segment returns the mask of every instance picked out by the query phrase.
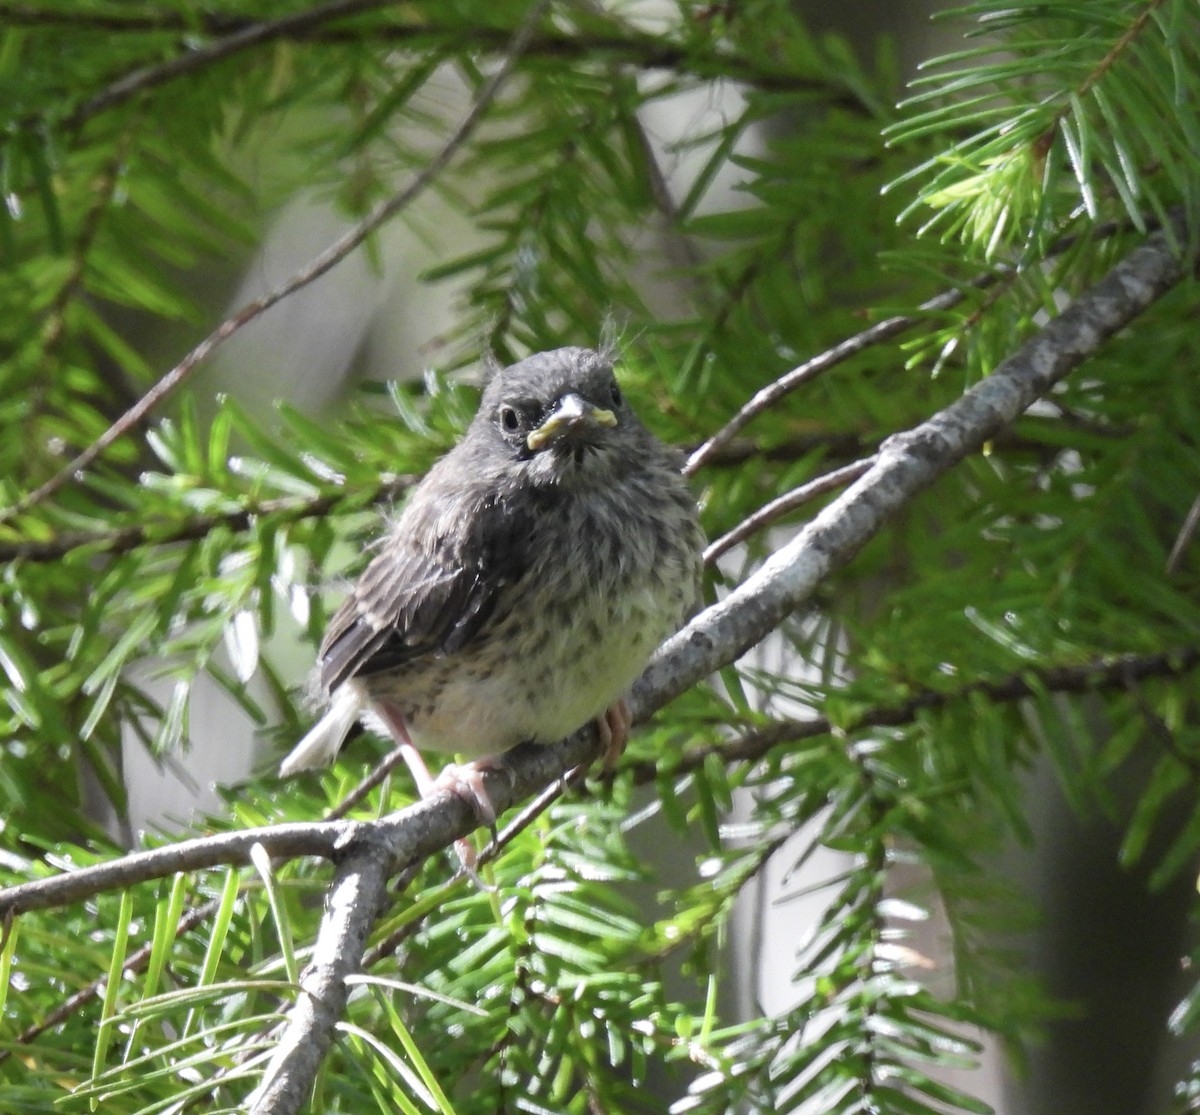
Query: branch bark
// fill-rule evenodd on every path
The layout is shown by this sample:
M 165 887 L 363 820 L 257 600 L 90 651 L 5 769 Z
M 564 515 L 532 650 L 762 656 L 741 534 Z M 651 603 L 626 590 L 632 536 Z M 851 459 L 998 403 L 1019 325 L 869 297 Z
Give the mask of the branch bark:
M 632 704 L 636 714 L 674 697 L 698 680 L 693 664 L 698 656 L 726 663 L 735 660 L 799 607 L 832 569 L 847 562 L 902 506 L 965 458 L 975 452 L 1183 277 L 1185 264 L 1172 244 L 1187 243 L 1180 229 L 1172 237 L 1166 230 L 1153 234 L 1088 291 L 1077 298 L 989 376 L 925 422 L 885 441 L 868 472 L 722 601 L 705 611 L 664 645 L 635 687 Z
M 332 1044 L 336 1028 L 344 1012 L 350 988 L 348 977 L 358 972 L 369 934 L 386 903 L 391 860 L 385 845 L 373 841 L 362 846 L 339 866 L 329 892 L 325 912 L 309 965 L 300 981 L 300 992 L 261 1083 L 247 1104 L 252 1115 L 300 1111 L 306 1102 L 321 1063 Z
M 886 441 L 868 471 L 724 600 L 704 611 L 660 649 L 635 687 L 630 705 L 640 720 L 712 672 L 737 659 L 799 606 L 830 571 L 847 562 L 903 505 L 987 441 L 1181 279 L 1185 268 L 1166 233 L 1156 233 L 979 384 L 926 422 Z M 245 856 L 256 841 L 277 854 L 317 854 L 335 857 L 339 865 L 310 970 L 251 1110 L 256 1115 L 293 1115 L 305 1102 L 346 1000 L 346 977 L 360 968 L 365 942 L 385 902 L 388 877 L 466 834 L 476 824 L 471 808 L 456 795 L 442 794 L 375 822 L 330 822 L 256 830 L 193 841 L 0 892 L 0 914 L 69 901 L 107 886 L 126 885 L 151 863 L 166 873 L 219 862 L 218 848 Z M 519 748 L 484 776 L 489 795 L 501 812 L 596 756 L 597 744 L 590 725 L 556 746 Z

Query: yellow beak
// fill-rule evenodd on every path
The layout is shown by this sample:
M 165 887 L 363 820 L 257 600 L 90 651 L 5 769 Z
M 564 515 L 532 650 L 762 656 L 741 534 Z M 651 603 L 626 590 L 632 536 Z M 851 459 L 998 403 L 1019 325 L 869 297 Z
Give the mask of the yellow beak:
M 526 442 L 529 449 L 536 452 L 571 431 L 590 425 L 611 428 L 617 425 L 616 415 L 611 411 L 591 404 L 578 395 L 571 393 L 562 397 L 545 421 L 527 436 Z

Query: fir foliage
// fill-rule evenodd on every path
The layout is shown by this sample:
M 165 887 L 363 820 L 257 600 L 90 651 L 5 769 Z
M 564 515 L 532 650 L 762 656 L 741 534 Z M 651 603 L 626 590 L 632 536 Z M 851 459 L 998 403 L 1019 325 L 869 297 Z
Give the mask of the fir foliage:
M 215 679 L 280 754 L 307 721 L 301 681 L 272 648 L 285 627 L 315 645 L 339 580 L 360 568 L 375 510 L 397 500 L 465 425 L 475 397 L 457 370 L 481 358 L 598 340 L 606 316 L 621 322 L 627 391 L 659 435 L 692 449 L 783 372 L 895 313 L 911 320 L 765 411 L 693 478 L 713 540 L 777 495 L 862 456 L 958 397 L 1154 228 L 1171 225 L 1186 248 L 1200 227 L 1200 11 L 1192 0 L 985 0 L 944 14 L 963 47 L 929 63 L 905 93 L 884 50 L 866 63 L 839 37 L 812 35 L 785 0 L 706 5 L 686 0 L 651 28 L 620 5 L 549 4 L 479 127 L 402 217 L 440 251 L 420 282 L 464 284 L 454 324 L 427 375 L 356 396 L 333 424 L 281 405 L 267 415 L 189 384 L 48 498 L 29 498 L 142 394 L 216 320 L 192 276 L 245 260 L 275 207 L 293 196 L 323 196 L 354 220 L 413 180 L 459 122 L 437 82 L 448 72 L 478 94 L 532 8 L 518 0 L 381 2 L 0 0 L 0 644 L 0 882 L 8 886 L 121 854 L 84 794 L 91 782 L 123 819 L 122 732 L 159 757 L 188 744 L 195 679 Z M 1026 768 L 1046 756 L 1073 808 L 1125 826 L 1121 857 L 1159 887 L 1194 869 L 1200 850 L 1195 670 L 1200 642 L 1200 546 L 1185 526 L 1200 491 L 1194 285 L 1176 289 L 826 581 L 810 614 L 787 621 L 771 664 L 728 666 L 719 685 L 689 690 L 642 728 L 615 779 L 564 795 L 511 837 L 484 869 L 493 892 L 453 879 L 446 859 L 422 863 L 376 927 L 309 1107 L 316 1112 L 652 1112 L 647 1079 L 681 1112 L 977 1112 L 986 1106 L 942 1074 L 975 1065 L 985 1030 L 1015 1049 L 1059 1010 L 1010 949 L 1031 913 L 988 868 L 998 845 L 1027 838 Z M 11 921 L 0 946 L 0 1089 L 5 1113 L 241 1111 L 267 1064 L 311 951 L 330 872 L 311 860 L 268 861 L 187 873 Z M 788 1010 L 734 1011 L 727 939 L 734 905 L 778 854 L 799 866 L 819 846 L 849 855 L 810 938 L 796 943 Z M 268 776 L 234 789 L 208 832 L 321 817 L 355 785 L 376 742 L 363 741 L 329 773 L 283 786 Z M 645 120 L 681 92 L 737 90 L 717 131 L 683 140 L 707 160 L 684 197 L 666 199 Z M 636 846 L 650 818 L 698 846 L 690 876 L 663 878 Z M 710 597 L 760 567 L 780 538 L 767 529 L 711 570 Z M 352 811 L 371 819 L 407 801 L 411 788 L 389 777 Z M 935 912 L 946 919 L 948 954 L 925 957 L 910 935 Z M 1162 1022 L 1186 1040 L 1200 1019 L 1200 988 Z M 444 206 L 475 230 L 469 248 L 437 241 Z M 733 169 L 743 182 L 732 204 L 713 185 Z M 1200 1092 L 1197 1075 L 1179 1082 L 1180 1111 Z M 149 678 L 172 682 L 165 705 L 150 694 Z

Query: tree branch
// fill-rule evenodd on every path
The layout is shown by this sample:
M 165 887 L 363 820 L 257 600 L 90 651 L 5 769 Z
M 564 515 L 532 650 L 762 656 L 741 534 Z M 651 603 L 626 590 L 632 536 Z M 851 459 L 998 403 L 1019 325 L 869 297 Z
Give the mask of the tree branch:
M 214 866 L 250 863 L 250 848 L 259 843 L 273 856 L 290 857 L 311 855 L 332 858 L 353 839 L 356 822 L 341 820 L 272 825 L 183 840 L 157 848 L 142 850 L 108 861 L 0 890 L 0 918 L 32 910 L 55 907 L 80 901 L 102 892 Z
M 72 129 L 136 96 L 232 58 L 249 49 L 277 41 L 342 44 L 367 42 L 397 46 L 438 48 L 447 53 L 507 52 L 512 35 L 503 27 L 476 26 L 467 27 L 438 23 L 436 18 L 408 24 L 394 20 L 350 28 L 333 26 L 337 21 L 391 5 L 393 0 L 339 0 L 263 22 L 236 18 L 222 12 L 133 14 L 48 11 L 21 4 L 0 4 L 0 23 L 13 27 L 89 27 L 111 34 L 153 34 L 171 31 L 194 38 L 197 33 L 218 36 L 201 48 L 181 39 L 176 57 L 129 72 L 88 98 L 67 119 Z M 826 103 L 860 115 L 870 111 L 853 89 L 806 76 L 786 67 L 773 66 L 768 58 L 673 41 L 664 35 L 622 27 L 603 33 L 574 33 L 550 29 L 531 36 L 525 55 L 555 61 L 593 61 L 599 58 L 645 70 L 667 70 L 701 80 L 734 80 L 768 92 L 811 93 Z
M 642 719 L 706 676 L 733 661 L 772 630 L 799 605 L 831 569 L 846 562 L 906 502 L 991 437 L 1179 280 L 1183 270 L 1164 233 L 1156 233 L 980 383 L 925 423 L 886 442 L 867 473 L 723 600 L 703 611 L 659 650 L 632 692 L 634 717 Z M 63 904 L 109 889 L 198 868 L 245 861 L 253 844 L 260 843 L 273 855 L 337 855 L 367 832 L 383 834 L 397 868 L 435 851 L 469 832 L 475 819 L 466 803 L 453 794 L 441 794 L 377 822 L 330 821 L 264 827 L 186 841 L 0 891 L 0 915 Z M 483 779 L 499 812 L 595 756 L 595 739 L 589 726 L 555 747 L 519 748 Z
M 142 522 L 104 531 L 82 531 L 65 533 L 48 539 L 26 539 L 0 543 L 0 562 L 19 560 L 35 562 L 54 562 L 76 550 L 87 548 L 96 553 L 123 554 L 144 545 L 166 545 L 202 539 L 219 526 L 235 532 L 246 530 L 258 519 L 274 515 L 288 522 L 324 516 L 346 501 L 372 504 L 395 498 L 412 486 L 418 478 L 410 475 L 388 476 L 372 489 L 337 488 L 308 499 L 287 497 L 244 504 L 233 510 L 194 516 L 183 521 Z
M 180 43 L 180 54 L 164 62 L 133 71 L 113 82 L 79 106 L 66 121 L 67 128 L 76 129 L 91 118 L 120 105 L 141 93 L 235 56 L 243 51 L 274 41 L 289 38 L 299 38 L 336 20 L 389 6 L 394 0 L 333 0 L 328 3 L 290 13 L 273 20 L 252 22 L 246 21 L 235 27 L 227 25 L 219 38 L 199 48 Z M 178 29 L 184 33 L 195 33 L 194 23 L 181 15 Z M 158 23 L 152 30 L 163 30 L 164 24 Z M 110 21 L 107 31 L 116 30 L 109 16 Z M 16 13 L 4 12 L 7 19 Z
M 725 663 L 735 660 L 802 604 L 831 570 L 845 563 L 880 530 L 888 518 L 934 481 L 984 444 L 1182 278 L 1185 269 L 1165 231 L 1151 236 L 984 379 L 927 421 L 884 442 L 869 471 L 839 498 L 825 508 L 747 580 L 664 644 L 634 689 L 632 705 L 636 713 L 675 697 L 698 679 L 692 664 L 699 655 Z M 1187 237 L 1177 230 L 1175 243 L 1187 243 Z
M 920 305 L 916 313 L 894 316 L 879 322 L 833 346 L 786 373 L 760 390 L 738 410 L 728 422 L 690 455 L 684 469 L 685 475 L 691 476 L 702 467 L 727 452 L 736 437 L 751 421 L 785 396 L 824 372 L 865 350 L 893 339 L 922 322 L 925 314 L 948 310 L 959 304 L 968 290 L 987 291 L 1002 282 L 1011 282 L 1019 273 L 1017 267 L 1002 265 L 992 271 L 979 274 L 962 286 L 941 292 Z M 1109 221 L 1090 230 L 1091 238 L 1104 239 L 1129 230 L 1132 226 L 1126 221 Z M 1068 234 L 1058 238 L 1046 249 L 1043 259 L 1048 260 L 1066 252 L 1078 242 L 1078 235 Z M 1146 218 L 1148 230 L 1157 231 L 1159 224 L 1152 218 Z
M 0 563 L 19 561 L 42 563 L 54 562 L 78 550 L 87 549 L 96 554 L 121 555 L 143 546 L 165 546 L 202 539 L 218 527 L 237 533 L 249 529 L 257 520 L 271 516 L 290 523 L 337 513 L 340 504 L 347 503 L 357 507 L 391 501 L 409 489 L 419 477 L 406 474 L 386 477 L 375 485 L 331 488 L 309 498 L 285 497 L 240 505 L 225 511 L 196 515 L 183 519 L 162 517 L 102 530 L 69 531 L 47 538 L 0 541 Z M 706 461 L 707 468 L 735 467 L 749 460 L 792 461 L 820 451 L 827 457 L 852 457 L 865 447 L 861 439 L 851 434 L 835 434 L 824 436 L 807 436 L 765 448 L 745 439 L 731 442 Z M 837 486 L 832 473 L 811 483 L 829 482 L 828 491 Z
M 942 709 L 978 694 L 995 703 L 1010 703 L 1034 697 L 1041 693 L 1074 694 L 1124 688 L 1141 681 L 1182 676 L 1200 667 L 1200 647 L 1188 646 L 1149 655 L 1127 654 L 1074 665 L 1032 668 L 997 679 L 980 679 L 950 690 L 923 689 L 897 704 L 871 707 L 843 726 L 824 716 L 776 720 L 715 744 L 688 749 L 664 772 L 658 762 L 640 762 L 622 767 L 622 773 L 631 772 L 635 784 L 650 784 L 665 773 L 673 776 L 701 768 L 710 755 L 716 755 L 723 764 L 759 760 L 776 747 L 839 732 L 847 735 L 882 727 L 899 727 L 912 723 L 921 712 Z
M 369 843 L 361 846 L 340 865 L 332 884 L 309 966 L 300 979 L 300 991 L 264 1076 L 248 1104 L 251 1115 L 281 1115 L 299 1111 L 307 1101 L 319 1067 L 332 1044 L 337 1024 L 343 1016 L 351 985 L 347 978 L 359 971 L 368 936 L 387 901 L 387 881 L 391 873 L 391 860 L 384 845 Z
M 706 547 L 703 558 L 706 565 L 711 564 L 731 548 L 766 526 L 820 496 L 852 482 L 866 473 L 874 462 L 874 458 L 867 458 L 828 472 L 766 503 L 724 535 Z
M 548 0 L 543 0 L 530 12 L 501 64 L 480 89 L 470 109 L 446 142 L 404 189 L 375 207 L 368 216 L 279 286 L 242 307 L 205 338 L 88 447 L 42 485 L 0 513 L 0 523 L 45 500 L 94 463 L 109 446 L 127 434 L 179 386 L 216 347 L 275 304 L 320 277 L 343 260 L 384 223 L 409 205 L 446 167 L 479 124 L 513 70 Z
M 867 349 L 892 339 L 918 324 L 923 319 L 919 314 L 949 309 L 958 304 L 965 295 L 961 289 L 946 290 L 920 305 L 918 314 L 899 315 L 888 318 L 844 340 L 793 369 L 760 390 L 734 414 L 726 424 L 691 454 L 684 468 L 685 475 L 691 476 L 730 444 L 745 426 L 788 394 L 832 367 Z M 998 274 L 976 280 L 975 286 L 989 285 L 1000 278 Z
M 867 473 L 722 601 L 704 611 L 660 649 L 635 687 L 630 703 L 640 720 L 762 639 L 807 598 L 825 575 L 848 560 L 908 501 L 984 443 L 1175 284 L 1184 272 L 1167 235 L 1157 232 L 982 381 L 928 421 L 886 441 Z M 469 805 L 455 794 L 443 793 L 375 822 L 338 821 L 264 828 L 189 841 L 0 892 L 0 914 L 50 906 L 156 875 L 243 859 L 256 841 L 275 854 L 316 854 L 337 858 L 339 868 L 310 969 L 252 1109 L 256 1115 L 290 1115 L 305 1101 L 346 999 L 346 976 L 359 968 L 366 938 L 384 903 L 388 877 L 466 834 L 477 822 Z M 554 747 L 520 747 L 483 775 L 488 795 L 502 812 L 596 755 L 597 741 L 590 725 Z M 1066 670 L 1054 679 L 1063 684 L 1095 684 L 1095 674 Z M 1023 696 L 1027 681 L 1014 677 L 994 692 Z M 1129 678 L 1129 662 L 1107 665 L 1111 677 Z

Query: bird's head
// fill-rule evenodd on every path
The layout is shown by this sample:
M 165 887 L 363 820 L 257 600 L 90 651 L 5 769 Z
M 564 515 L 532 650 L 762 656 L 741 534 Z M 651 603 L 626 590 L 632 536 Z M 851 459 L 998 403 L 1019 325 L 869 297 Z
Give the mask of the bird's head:
M 525 484 L 536 486 L 584 487 L 603 482 L 620 473 L 648 436 L 622 395 L 609 358 L 584 348 L 564 348 L 534 355 L 494 373 L 486 387 L 469 435 L 492 459 L 503 458 L 505 471 Z

